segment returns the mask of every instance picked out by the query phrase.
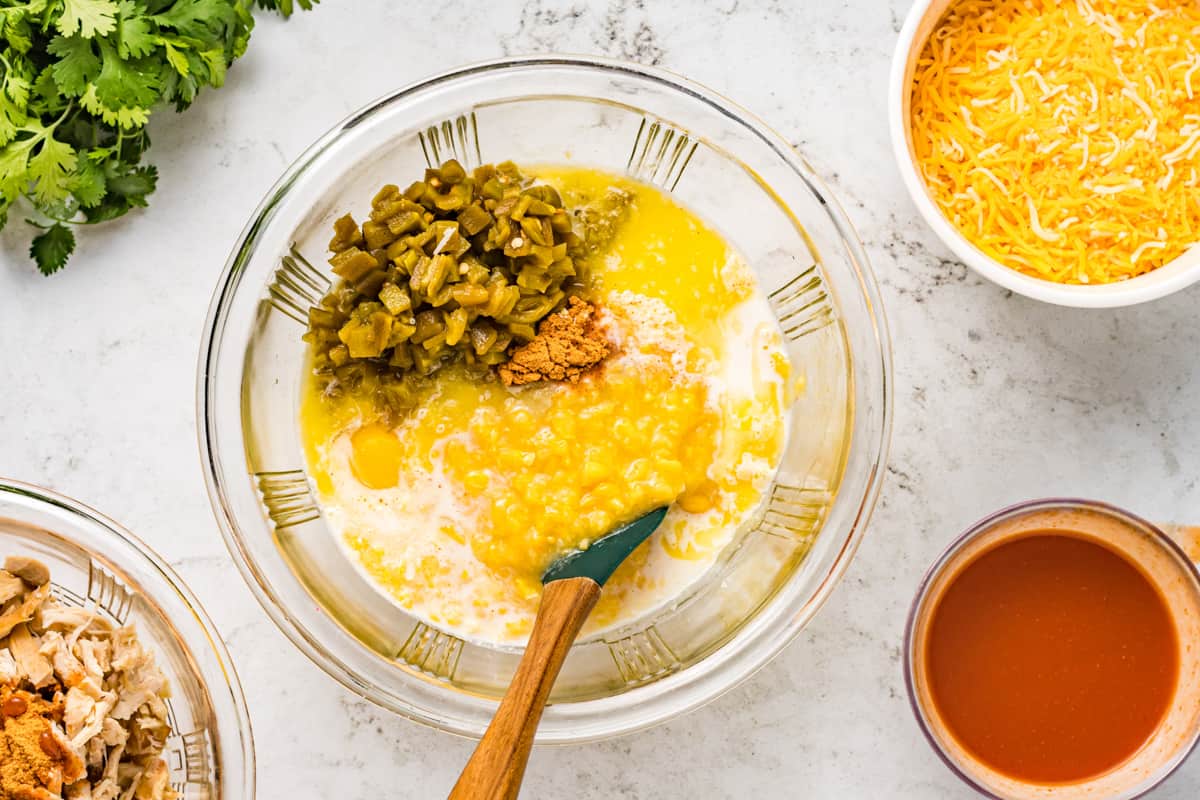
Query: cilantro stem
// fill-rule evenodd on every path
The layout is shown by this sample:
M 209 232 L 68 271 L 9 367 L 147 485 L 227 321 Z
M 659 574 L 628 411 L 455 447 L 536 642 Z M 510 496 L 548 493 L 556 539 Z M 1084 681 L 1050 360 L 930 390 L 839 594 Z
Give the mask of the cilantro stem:
M 66 117 L 76 107 L 74 101 L 67 104 L 67 106 L 59 117 L 51 124 L 45 127 L 46 135 L 49 135 Z
M 22 196 L 34 208 L 34 212 L 41 216 L 59 223 L 78 226 L 99 224 L 109 220 L 91 220 L 68 217 L 61 216 L 39 206 L 28 193 L 22 192 Z M 31 220 L 26 221 L 38 227 L 44 227 Z

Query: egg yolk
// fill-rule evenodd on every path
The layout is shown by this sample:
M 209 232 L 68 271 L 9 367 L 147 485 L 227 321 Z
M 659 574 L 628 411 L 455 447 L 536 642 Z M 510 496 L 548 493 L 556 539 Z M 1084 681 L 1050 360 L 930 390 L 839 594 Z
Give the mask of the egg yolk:
M 403 447 L 397 436 L 383 424 L 368 424 L 357 429 L 351 436 L 352 452 L 350 462 L 355 477 L 367 487 L 378 490 L 395 487 L 399 481 L 400 472 L 405 456 Z

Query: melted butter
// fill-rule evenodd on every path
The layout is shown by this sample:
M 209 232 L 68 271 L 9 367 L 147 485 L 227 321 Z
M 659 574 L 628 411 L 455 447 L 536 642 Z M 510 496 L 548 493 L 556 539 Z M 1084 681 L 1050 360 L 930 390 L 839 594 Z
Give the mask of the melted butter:
M 753 276 L 743 267 L 737 270 L 738 258 L 718 232 L 666 195 L 636 182 L 593 170 L 565 167 L 539 167 L 532 171 L 537 178 L 553 184 L 559 190 L 567 207 L 580 206 L 602 195 L 612 187 L 633 192 L 633 202 L 605 256 L 591 266 L 602 294 L 626 290 L 664 301 L 696 342 L 715 350 L 720 342 L 713 337 L 719 332 L 713 322 L 713 309 L 725 309 L 751 295 L 755 288 Z

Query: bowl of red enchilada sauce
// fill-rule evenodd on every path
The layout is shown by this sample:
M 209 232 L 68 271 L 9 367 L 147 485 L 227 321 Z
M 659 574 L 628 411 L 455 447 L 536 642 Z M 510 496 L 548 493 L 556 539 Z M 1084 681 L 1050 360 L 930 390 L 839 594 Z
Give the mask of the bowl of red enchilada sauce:
M 1117 508 L 1085 501 L 1046 500 L 1010 508 L 980 522 L 952 544 L 926 575 L 913 607 L 906 635 L 906 679 L 919 723 L 941 758 L 982 794 L 999 798 L 1130 798 L 1144 793 L 1164 779 L 1194 747 L 1200 728 L 1200 577 L 1191 561 L 1161 530 Z

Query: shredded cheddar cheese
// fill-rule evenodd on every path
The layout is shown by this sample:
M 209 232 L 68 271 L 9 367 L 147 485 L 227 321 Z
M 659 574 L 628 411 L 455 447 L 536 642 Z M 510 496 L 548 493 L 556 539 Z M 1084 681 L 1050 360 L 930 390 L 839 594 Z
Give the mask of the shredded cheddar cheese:
M 1057 282 L 1087 284 L 1125 280 L 1161 266 L 1200 241 L 1200 2 L 1193 0 L 963 0 L 951 6 L 929 38 L 915 69 L 911 99 L 912 142 L 919 168 L 937 204 L 968 240 L 989 256 L 1018 271 Z

